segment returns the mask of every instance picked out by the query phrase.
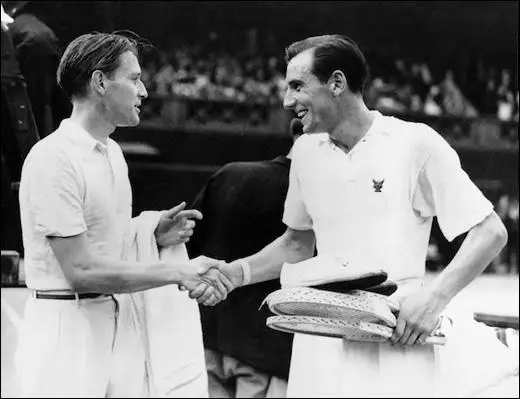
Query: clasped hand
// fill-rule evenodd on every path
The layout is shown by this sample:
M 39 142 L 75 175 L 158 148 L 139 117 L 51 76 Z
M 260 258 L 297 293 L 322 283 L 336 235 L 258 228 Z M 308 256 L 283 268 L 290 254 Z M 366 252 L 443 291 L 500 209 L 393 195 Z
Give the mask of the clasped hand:
M 179 289 L 182 291 L 188 290 L 190 298 L 196 299 L 198 303 L 208 306 L 213 306 L 226 299 L 228 294 L 237 287 L 241 285 L 243 277 L 240 266 L 232 263 L 229 264 L 223 261 L 217 260 L 204 256 L 199 256 L 188 263 L 188 271 L 179 284 Z
M 397 318 L 397 324 L 391 339 L 394 344 L 409 345 L 414 345 L 416 344 L 423 345 L 430 334 L 435 330 L 439 323 L 441 313 L 447 304 L 446 300 L 441 297 L 430 287 L 426 286 L 405 298 L 401 301 L 399 314 Z

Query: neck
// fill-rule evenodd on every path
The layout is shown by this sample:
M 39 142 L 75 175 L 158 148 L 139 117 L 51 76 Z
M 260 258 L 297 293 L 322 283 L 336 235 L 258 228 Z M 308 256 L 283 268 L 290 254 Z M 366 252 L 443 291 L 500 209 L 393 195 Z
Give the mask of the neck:
M 340 143 L 349 150 L 354 147 L 357 142 L 368 132 L 375 118 L 362 100 L 356 98 L 356 99 L 342 108 L 344 111 L 341 116 L 341 121 L 330 134 L 331 139 L 336 143 Z
M 115 131 L 115 126 L 106 119 L 101 109 L 101 105 L 90 102 L 87 100 L 75 100 L 73 103 L 73 109 L 70 118 L 72 121 L 78 124 L 82 127 L 94 138 L 106 145 L 109 136 Z

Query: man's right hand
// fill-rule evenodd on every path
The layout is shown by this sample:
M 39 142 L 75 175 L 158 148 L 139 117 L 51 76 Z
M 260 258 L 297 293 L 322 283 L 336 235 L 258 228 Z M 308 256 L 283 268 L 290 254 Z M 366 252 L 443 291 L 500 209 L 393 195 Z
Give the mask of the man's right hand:
M 200 256 L 190 260 L 185 268 L 182 268 L 182 276 L 179 283 L 179 289 L 189 291 L 189 296 L 204 304 L 213 305 L 225 299 L 229 291 L 233 289 L 232 283 L 228 280 L 226 276 L 219 271 L 219 267 L 222 262 L 205 256 Z
M 227 295 L 232 291 L 242 285 L 243 281 L 243 273 L 240 263 L 236 262 L 227 263 L 223 261 L 219 261 L 218 270 L 211 268 L 207 270 L 205 277 L 211 281 L 220 281 L 221 284 L 210 284 L 206 281 L 202 282 L 194 289 L 190 289 L 185 286 L 178 286 L 182 291 L 187 289 L 190 291 L 189 296 L 205 306 L 213 306 L 226 299 Z M 225 287 L 226 293 L 222 295 L 222 287 Z M 215 286 L 221 287 L 220 288 L 216 293 Z

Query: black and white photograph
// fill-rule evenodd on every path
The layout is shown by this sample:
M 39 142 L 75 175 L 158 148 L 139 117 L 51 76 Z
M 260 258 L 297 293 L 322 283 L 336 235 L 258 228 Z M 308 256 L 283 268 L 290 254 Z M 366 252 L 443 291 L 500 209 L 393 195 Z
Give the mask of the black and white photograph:
M 519 398 L 519 189 L 518 1 L 136 1 L 40 1 L 1 1 L 1 139 L 2 165 L 1 216 L 1 398 Z

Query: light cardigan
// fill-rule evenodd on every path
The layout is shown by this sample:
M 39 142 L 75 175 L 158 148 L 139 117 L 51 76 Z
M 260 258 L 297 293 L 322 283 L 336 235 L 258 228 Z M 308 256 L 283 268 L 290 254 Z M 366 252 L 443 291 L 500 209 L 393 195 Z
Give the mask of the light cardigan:
M 141 331 L 146 355 L 146 366 L 150 397 L 190 397 L 209 398 L 207 373 L 205 364 L 201 322 L 199 310 L 197 302 L 189 297 L 187 292 L 179 290 L 177 285 L 167 285 L 167 286 L 151 289 L 128 295 L 135 319 L 134 327 Z M 162 249 L 159 254 L 154 231 L 163 212 L 147 211 L 132 219 L 128 233 L 124 250 L 124 256 L 126 260 L 140 261 L 167 260 L 185 261 L 189 259 L 185 245 L 181 244 Z

